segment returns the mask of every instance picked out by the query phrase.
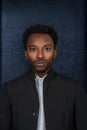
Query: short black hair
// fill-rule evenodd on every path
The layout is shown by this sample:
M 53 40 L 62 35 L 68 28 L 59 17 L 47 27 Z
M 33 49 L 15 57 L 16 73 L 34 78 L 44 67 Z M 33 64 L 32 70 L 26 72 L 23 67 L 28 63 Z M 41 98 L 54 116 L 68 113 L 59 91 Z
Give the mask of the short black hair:
M 51 35 L 49 36 L 52 38 L 54 45 L 54 49 L 56 46 L 58 38 L 57 33 L 54 28 L 45 24 L 35 24 L 37 25 L 32 25 L 25 30 L 23 36 L 23 42 L 25 50 L 26 50 L 26 47 L 28 39 L 30 36 L 31 35 L 35 33 L 39 33 Z

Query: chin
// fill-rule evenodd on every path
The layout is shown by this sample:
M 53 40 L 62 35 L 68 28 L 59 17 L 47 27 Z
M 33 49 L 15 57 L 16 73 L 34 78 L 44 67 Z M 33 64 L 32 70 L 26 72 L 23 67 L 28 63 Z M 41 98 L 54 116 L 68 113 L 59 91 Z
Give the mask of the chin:
M 46 67 L 48 68 L 37 68 L 34 70 L 38 73 L 45 73 L 51 68 Z
M 43 73 L 47 71 L 46 70 L 35 70 L 39 73 Z
M 43 73 L 47 71 L 44 67 L 43 69 L 39 68 L 41 69 L 35 69 L 35 71 L 39 73 Z

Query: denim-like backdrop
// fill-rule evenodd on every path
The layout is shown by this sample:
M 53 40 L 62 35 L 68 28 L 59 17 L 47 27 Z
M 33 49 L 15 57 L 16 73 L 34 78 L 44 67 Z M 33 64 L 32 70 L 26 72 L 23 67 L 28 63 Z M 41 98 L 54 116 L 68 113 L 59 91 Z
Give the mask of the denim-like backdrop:
M 86 79 L 87 81 L 86 66 L 86 37 L 85 33 L 86 23 L 85 16 L 86 18 L 85 9 L 85 0 L 35 0 L 7 0 L 3 0 L 2 3 L 2 46 L 1 44 L 2 50 L 2 59 L 1 57 L 2 63 L 2 76 L 1 74 L 2 81 L 1 85 L 2 84 L 19 76 L 29 70 L 29 68 L 28 64 L 25 59 L 24 54 L 24 50 L 22 42 L 22 36 L 23 32 L 26 28 L 32 24 L 43 23 L 50 25 L 54 27 L 58 33 L 59 37 L 59 41 L 57 46 L 58 54 L 57 58 L 54 62 L 53 66 L 56 71 L 65 75 L 73 78 L 74 79 L 80 80 L 86 92 L 87 90 L 87 84 Z

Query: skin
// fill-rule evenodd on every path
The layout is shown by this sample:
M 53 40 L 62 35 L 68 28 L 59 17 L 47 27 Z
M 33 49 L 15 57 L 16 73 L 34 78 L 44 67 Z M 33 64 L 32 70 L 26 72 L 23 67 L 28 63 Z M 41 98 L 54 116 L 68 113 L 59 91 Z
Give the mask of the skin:
M 53 61 L 56 57 L 57 53 L 55 47 L 54 49 L 54 44 L 52 38 L 49 36 L 51 35 L 45 34 L 33 33 L 35 34 L 32 34 L 29 38 L 27 42 L 25 53 L 25 56 L 29 63 L 31 68 L 34 72 L 36 74 L 40 77 L 42 77 L 46 75 L 51 68 L 52 66 Z

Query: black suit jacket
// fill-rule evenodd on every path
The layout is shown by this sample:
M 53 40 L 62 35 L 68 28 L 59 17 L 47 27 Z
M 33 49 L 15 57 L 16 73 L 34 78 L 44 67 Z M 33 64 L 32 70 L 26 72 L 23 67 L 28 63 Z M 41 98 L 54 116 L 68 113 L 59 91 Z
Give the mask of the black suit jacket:
M 44 81 L 44 104 L 45 116 L 46 126 L 46 130 L 87 130 L 87 97 L 86 95 L 80 86 L 78 82 L 69 78 L 56 73 L 52 69 L 48 74 Z M 16 79 L 5 84 L 1 93 L 0 102 L 0 130 L 36 130 L 37 126 L 38 113 L 39 107 L 39 102 L 35 84 L 35 76 L 34 74 L 31 70 L 30 72 Z

